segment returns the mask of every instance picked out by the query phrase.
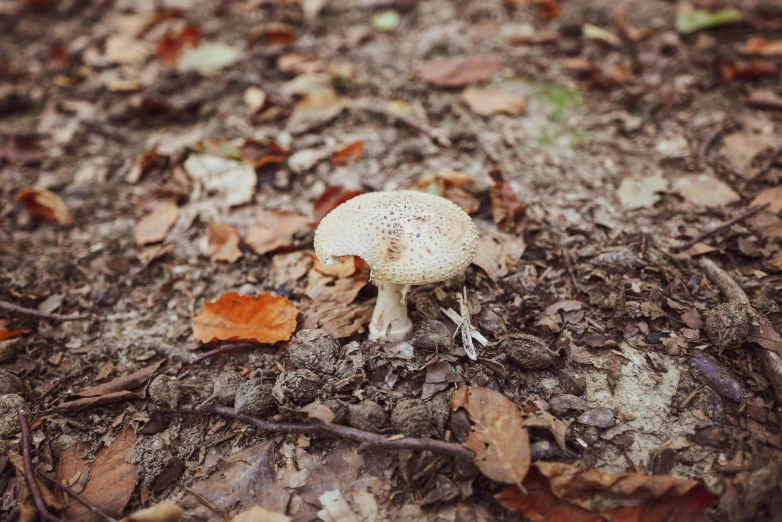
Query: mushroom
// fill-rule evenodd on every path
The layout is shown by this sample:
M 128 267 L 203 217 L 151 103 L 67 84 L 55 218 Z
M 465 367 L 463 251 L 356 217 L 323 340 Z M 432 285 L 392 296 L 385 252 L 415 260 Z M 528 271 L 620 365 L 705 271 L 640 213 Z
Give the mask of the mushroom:
M 351 255 L 361 257 L 371 268 L 370 278 L 378 288 L 378 296 L 369 330 L 371 340 L 399 341 L 406 338 L 412 330 L 412 323 L 407 315 L 406 296 L 410 286 L 442 281 L 459 273 L 469 265 L 477 251 L 478 233 L 472 219 L 458 206 L 444 198 L 416 191 L 401 190 L 363 194 L 338 206 L 323 219 L 316 231 L 314 243 L 317 258 L 326 265 L 335 263 L 339 257 Z

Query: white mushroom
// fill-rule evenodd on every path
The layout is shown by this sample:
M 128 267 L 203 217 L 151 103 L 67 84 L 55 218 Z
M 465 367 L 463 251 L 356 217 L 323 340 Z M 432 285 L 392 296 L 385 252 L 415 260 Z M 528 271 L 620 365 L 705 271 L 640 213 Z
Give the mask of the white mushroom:
M 370 328 L 370 339 L 395 341 L 405 339 L 412 331 L 412 324 L 407 315 L 406 296 L 410 286 L 436 282 L 452 277 L 466 268 L 477 252 L 478 240 L 477 230 L 471 219 L 461 208 L 444 198 L 421 192 L 403 190 L 369 193 L 351 199 L 330 212 L 320 223 L 315 236 L 315 252 L 320 261 L 327 265 L 335 262 L 338 257 L 350 255 L 361 257 L 372 269 L 370 278 L 378 287 L 378 297 Z

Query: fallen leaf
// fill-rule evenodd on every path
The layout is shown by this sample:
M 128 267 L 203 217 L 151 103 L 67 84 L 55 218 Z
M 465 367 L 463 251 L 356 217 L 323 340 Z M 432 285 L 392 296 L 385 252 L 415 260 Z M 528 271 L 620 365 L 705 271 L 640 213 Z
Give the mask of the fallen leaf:
M 17 200 L 22 201 L 26 206 L 29 212 L 33 215 L 57 224 L 68 226 L 73 223 L 73 219 L 61 198 L 56 194 L 45 189 L 27 188 L 23 188 L 17 196 Z
M 251 30 L 246 37 L 248 47 L 258 43 L 265 45 L 289 45 L 293 43 L 295 37 L 293 28 L 290 24 L 279 22 L 273 22 L 261 25 Z
M 468 214 L 472 214 L 478 211 L 481 205 L 480 200 L 473 196 L 473 195 L 458 187 L 450 187 L 445 189 L 443 196 L 457 205 Z
M 748 219 L 748 222 L 756 233 L 762 237 L 767 239 L 774 238 L 782 239 L 782 220 L 773 213 L 767 211 L 763 211 Z
M 274 284 L 277 287 L 288 282 L 294 282 L 306 274 L 312 266 L 312 256 L 311 251 L 298 251 L 296 252 L 284 253 L 275 255 L 272 259 L 272 269 Z
M 612 33 L 600 27 L 585 22 L 582 26 L 582 35 L 586 38 L 605 42 L 615 47 L 618 47 L 622 44 L 621 39 Z
M 780 70 L 774 63 L 763 60 L 755 59 L 750 62 L 728 62 L 721 60 L 717 61 L 716 66 L 722 77 L 722 81 L 726 83 L 732 81 L 736 78 L 753 79 L 776 76 L 779 74 Z
M 478 252 L 471 262 L 484 270 L 491 279 L 495 282 L 509 273 L 510 269 L 514 267 L 524 253 L 526 246 L 522 238 L 505 233 L 493 228 L 480 234 Z
M 244 242 L 259 255 L 282 249 L 291 249 L 294 245 L 293 234 L 300 229 L 305 229 L 309 227 L 309 221 L 302 216 L 279 210 L 262 211 L 254 224 L 249 230 Z
M 751 107 L 769 110 L 782 110 L 782 97 L 771 91 L 753 91 L 744 99 L 744 103 Z
M 260 111 L 266 104 L 267 96 L 264 90 L 255 86 L 250 86 L 245 91 L 243 95 L 243 100 L 250 110 L 251 114 L 254 114 Z
M 738 22 L 742 20 L 742 15 L 741 11 L 731 8 L 727 8 L 714 11 L 710 11 L 703 9 L 695 9 L 688 4 L 681 4 L 676 14 L 675 26 L 678 32 L 687 34 L 706 29 L 717 27 L 728 24 Z
M 311 92 L 303 99 L 296 104 L 293 111 L 286 125 L 287 130 L 292 134 L 296 135 L 304 133 L 329 122 L 335 118 L 344 110 L 345 105 L 333 88 L 329 88 Z
M 329 522 L 359 522 L 358 518 L 339 490 L 326 491 L 318 497 L 323 508 L 318 514 L 319 519 Z
M 514 511 L 520 511 L 533 522 L 628 522 L 635 521 L 704 522 L 708 520 L 703 511 L 718 498 L 698 482 L 666 475 L 646 475 L 638 473 L 629 473 L 622 475 L 612 475 L 588 468 L 580 468 L 562 463 L 537 462 L 531 470 L 523 484 L 527 493 L 514 486 L 500 493 L 495 497 L 502 506 Z
M 702 206 L 712 208 L 723 207 L 740 201 L 740 197 L 730 186 L 716 178 L 707 174 L 691 174 L 676 179 L 673 183 L 673 189 L 690 202 Z
M 524 97 L 498 88 L 484 88 L 468 87 L 462 93 L 462 99 L 473 112 L 485 116 L 502 113 L 513 116 L 517 116 L 523 112 L 525 108 L 525 101 Z
M 327 187 L 325 191 L 318 197 L 314 204 L 312 214 L 314 223 L 319 223 L 328 213 L 341 204 L 365 192 L 361 189 L 351 189 L 338 185 Z
M 160 244 L 158 245 L 154 245 L 140 249 L 136 256 L 137 259 L 142 265 L 146 265 L 168 253 L 173 252 L 173 244 L 168 244 L 164 245 Z
M 111 63 L 123 65 L 132 65 L 142 63 L 152 54 L 153 50 L 152 46 L 147 42 L 140 40 L 133 36 L 124 34 L 115 34 L 106 39 L 105 46 L 105 53 L 106 57 Z
M 136 226 L 134 230 L 134 238 L 137 245 L 142 246 L 151 243 L 155 243 L 163 240 L 176 222 L 179 212 L 178 206 L 173 201 L 166 201 L 157 206 L 157 208 L 142 218 Z
M 155 150 L 151 150 L 140 155 L 135 160 L 133 165 L 124 178 L 127 183 L 134 184 L 138 182 L 144 174 L 154 166 L 161 157 Z
M 47 150 L 42 146 L 40 136 L 36 134 L 23 134 L 14 136 L 9 140 L 9 144 L 5 146 L 0 146 L 0 161 L 5 160 L 17 166 L 36 165 L 41 163 L 47 156 Z
M 732 170 L 740 175 L 746 176 L 751 174 L 750 170 L 755 157 L 766 150 L 775 148 L 779 143 L 779 138 L 747 132 L 738 132 L 727 135 L 723 139 L 723 145 L 720 152 L 725 159 Z
M 64 299 L 64 294 L 53 294 L 43 301 L 38 307 L 38 311 L 45 313 L 52 313 L 56 311 L 61 306 Z
M 102 448 L 96 455 L 91 465 L 80 459 L 76 465 L 72 465 L 66 470 L 64 466 L 58 465 L 58 480 L 66 482 L 72 478 L 72 474 L 65 476 L 64 471 L 70 472 L 74 469 L 89 473 L 89 479 L 81 493 L 82 497 L 108 515 L 112 517 L 120 517 L 132 494 L 138 480 L 137 465 L 129 464 L 126 460 L 126 453 L 137 444 L 137 435 L 129 423 L 123 427 L 120 434 L 110 446 Z M 71 502 L 65 511 L 68 520 L 90 522 L 102 521 L 103 519 L 94 514 L 90 509 L 77 502 Z
M 183 509 L 174 503 L 166 501 L 162 501 L 152 506 L 141 509 L 123 519 L 119 522 L 178 522 L 184 513 Z
M 184 167 L 188 175 L 195 180 L 200 181 L 207 191 L 221 194 L 225 196 L 226 205 L 231 207 L 251 202 L 256 189 L 257 179 L 255 168 L 251 165 L 233 160 L 205 154 L 191 154 L 184 163 Z
M 436 87 L 464 87 L 490 79 L 499 69 L 502 62 L 500 57 L 489 55 L 481 56 L 464 56 L 452 58 L 438 59 L 427 62 L 419 69 L 419 74 L 424 81 Z
M 290 154 L 289 150 L 282 148 L 278 143 L 248 138 L 239 150 L 243 159 L 251 163 L 256 170 L 266 165 L 273 165 L 282 163 L 285 159 Z
M 168 64 L 176 64 L 180 55 L 185 48 L 195 46 L 200 38 L 201 34 L 200 27 L 196 24 L 187 24 L 186 26 L 176 31 L 170 31 L 163 36 L 158 44 L 156 51 L 156 55 L 161 62 Z
M 309 419 L 317 420 L 324 424 L 331 424 L 334 418 L 334 414 L 332 410 L 322 403 L 316 401 L 309 404 L 300 409 L 301 412 L 307 413 Z
M 538 16 L 543 19 L 550 19 L 559 16 L 561 11 L 559 6 L 556 0 L 534 0 L 537 7 Z
M 38 520 L 37 512 L 29 486 L 26 480 L 21 480 L 17 483 L 18 493 L 17 502 L 20 516 L 10 518 L 24 522 Z M 41 478 L 36 476 L 35 481 L 45 504 L 53 509 L 58 510 L 62 509 L 63 505 L 62 500 L 51 492 L 47 483 Z M 4 468 L 9 460 L 16 472 L 17 477 L 24 477 L 25 473 L 25 467 L 22 455 L 12 450 L 4 452 L 4 457 L 7 456 L 8 460 L 4 464 Z
M 766 349 L 777 352 L 782 353 L 782 337 L 775 329 L 773 324 L 764 313 L 758 314 L 758 324 L 751 325 L 747 338 L 748 341 L 756 343 Z
M 158 362 L 124 376 L 119 377 L 103 384 L 87 388 L 72 395 L 78 397 L 93 397 L 100 396 L 120 391 L 125 391 L 135 389 L 148 381 L 155 373 L 165 361 L 162 360 Z
M 659 174 L 641 178 L 625 177 L 622 181 L 617 192 L 620 202 L 625 209 L 649 208 L 655 205 L 660 199 L 659 193 L 667 190 L 669 186 L 669 181 Z
M 1 341 L 17 337 L 31 332 L 32 330 L 23 329 L 11 330 L 5 329 L 5 326 L 7 323 L 0 321 L 0 341 Z
M 331 161 L 333 165 L 344 165 L 358 160 L 363 153 L 364 143 L 361 139 L 350 143 L 337 150 L 332 154 Z
M 390 10 L 376 14 L 372 19 L 372 27 L 377 30 L 383 32 L 389 32 L 395 30 L 398 26 L 400 22 L 400 16 L 398 12 L 393 10 Z
M 193 48 L 185 49 L 181 54 L 177 62 L 177 67 L 180 72 L 192 71 L 196 71 L 205 76 L 213 76 L 221 70 L 238 62 L 241 57 L 241 52 L 238 48 L 219 42 L 208 42 Z
M 314 268 L 309 271 L 307 286 L 304 293 L 313 300 L 323 302 L 329 302 L 339 305 L 348 305 L 353 302 L 360 291 L 368 282 L 369 278 L 365 271 L 356 272 L 352 277 L 341 278 L 326 275 Z
M 566 435 L 570 422 L 559 419 L 547 411 L 542 410 L 530 414 L 524 418 L 523 426 L 527 428 L 539 428 L 548 430 L 554 437 L 557 444 L 564 453 L 568 453 L 566 446 Z
M 283 340 L 288 340 L 296 328 L 297 308 L 289 301 L 283 297 L 276 297 L 268 293 L 261 293 L 256 297 L 239 295 L 233 292 L 222 294 L 217 300 L 207 302 L 199 314 L 190 319 L 194 337 L 201 343 L 238 340 L 271 344 Z
M 764 190 L 756 196 L 751 203 L 750 208 L 768 203 L 771 205 L 765 210 L 774 214 L 782 212 L 782 185 L 770 188 Z
M 483 474 L 493 480 L 520 486 L 529 469 L 531 460 L 528 433 L 524 427 L 520 411 L 507 397 L 500 393 L 485 388 L 464 386 L 454 391 L 449 405 L 453 411 L 464 408 L 473 423 L 467 440 L 462 444 L 476 453 L 474 462 Z
M 763 36 L 753 36 L 745 44 L 742 49 L 743 53 L 752 54 L 767 56 L 778 56 L 782 55 L 782 40 L 767 41 Z
M 313 264 L 313 269 L 324 275 L 341 278 L 346 278 L 353 275 L 361 264 L 361 259 L 354 256 L 340 256 L 332 265 L 324 265 L 315 255 L 312 256 Z
M 492 204 L 492 215 L 494 223 L 499 225 L 507 229 L 514 225 L 516 216 L 522 215 L 526 210 L 526 205 L 521 202 L 509 182 L 502 179 L 495 180 L 490 190 L 490 196 Z
M 270 511 L 259 506 L 255 506 L 234 516 L 231 520 L 231 522 L 291 522 L 293 519 L 281 513 L 274 511 Z
M 373 314 L 374 304 L 353 304 L 346 306 L 336 306 L 332 303 L 326 302 L 311 302 L 303 311 L 302 329 L 321 329 L 333 338 L 345 338 L 363 330 L 364 325 L 368 324 Z
M 442 167 L 437 173 L 437 178 L 444 183 L 445 188 L 467 185 L 472 184 L 472 178 L 464 172 L 461 172 L 449 167 Z
M 240 239 L 240 233 L 236 228 L 229 225 L 217 222 L 211 222 L 207 228 L 207 237 L 211 262 L 222 262 L 233 263 L 240 258 L 242 254 L 239 248 Z

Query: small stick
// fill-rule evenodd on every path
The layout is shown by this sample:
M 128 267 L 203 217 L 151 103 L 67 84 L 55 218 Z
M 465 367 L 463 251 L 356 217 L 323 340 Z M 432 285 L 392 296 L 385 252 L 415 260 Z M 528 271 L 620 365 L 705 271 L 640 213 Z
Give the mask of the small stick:
M 75 314 L 67 315 L 48 313 L 37 311 L 2 301 L 0 301 L 0 308 L 8 311 L 42 319 L 46 319 L 60 321 L 82 320 L 91 318 L 89 314 Z
M 92 511 L 97 516 L 107 522 L 117 522 L 116 519 L 112 518 L 90 503 L 85 498 L 78 494 L 70 488 L 59 482 L 38 471 L 37 474 L 41 477 L 62 490 L 77 501 Z
M 572 261 L 571 257 L 567 249 L 562 244 L 561 246 L 562 254 L 564 259 L 571 278 L 572 282 L 577 293 L 579 293 L 582 291 L 580 286 L 577 280 L 574 267 Z
M 689 241 L 676 249 L 679 251 L 683 251 L 687 250 L 699 242 L 721 232 L 742 221 L 756 214 L 770 206 L 770 201 L 761 205 L 756 206 L 749 209 L 745 212 L 734 218 L 708 231 Z
M 18 411 L 18 419 L 20 424 L 22 437 L 22 449 L 25 479 L 37 510 L 42 519 L 52 522 L 63 522 L 59 518 L 49 513 L 39 490 L 35 477 L 32 464 L 30 442 L 30 430 L 27 415 L 22 411 Z
M 745 181 L 751 181 L 766 174 L 772 167 L 779 156 L 782 155 L 782 145 L 773 150 L 770 156 L 758 170 L 754 173 L 747 177 Z
M 392 450 L 403 450 L 426 451 L 437 454 L 467 459 L 474 459 L 475 453 L 469 449 L 459 444 L 424 438 L 411 438 L 391 439 L 383 435 L 336 424 L 324 424 L 317 422 L 308 423 L 272 422 L 259 418 L 237 414 L 233 408 L 210 403 L 199 406 L 175 410 L 167 409 L 161 409 L 155 410 L 162 413 L 187 414 L 205 414 L 212 413 L 244 422 L 266 432 L 274 432 L 295 433 L 333 436 L 355 441 L 367 446 L 378 446 Z
M 451 142 L 442 132 L 419 120 L 403 113 L 389 110 L 383 102 L 365 101 L 354 104 L 356 107 L 372 113 L 383 115 L 393 120 L 396 120 L 409 126 L 423 133 L 438 143 L 445 147 L 451 147 Z
M 194 365 L 199 363 L 216 355 L 237 349 L 250 348 L 261 346 L 259 343 L 236 343 L 234 344 L 226 344 L 210 351 L 204 353 L 192 359 L 188 364 Z

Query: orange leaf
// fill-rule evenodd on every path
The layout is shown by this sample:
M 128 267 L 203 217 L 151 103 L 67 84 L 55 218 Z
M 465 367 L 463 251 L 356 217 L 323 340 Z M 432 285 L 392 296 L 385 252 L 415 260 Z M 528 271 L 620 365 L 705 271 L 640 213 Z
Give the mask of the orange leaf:
M 73 219 L 61 198 L 56 194 L 45 189 L 25 188 L 18 194 L 17 199 L 25 203 L 29 212 L 33 215 L 54 223 L 67 226 L 73 224 Z
M 244 143 L 239 149 L 243 159 L 253 164 L 256 169 L 268 164 L 281 164 L 289 154 L 289 150 L 281 148 L 277 143 L 271 142 L 271 143 L 260 140 L 249 138 Z
M 444 167 L 437 172 L 437 178 L 443 181 L 445 188 L 472 184 L 472 180 L 467 174 L 448 167 Z
M 485 388 L 469 386 L 462 386 L 453 393 L 450 404 L 452 410 L 465 409 L 473 423 L 472 430 L 463 445 L 477 453 L 473 461 L 483 474 L 493 480 L 520 486 L 529 469 L 531 460 L 528 431 L 524 428 L 521 413 L 512 401 L 502 394 Z
M 358 140 L 348 144 L 333 153 L 331 160 L 333 165 L 345 165 L 354 161 L 356 161 L 362 156 L 364 145 L 364 141 Z
M 245 239 L 246 244 L 259 255 L 282 249 L 289 249 L 294 246 L 293 235 L 297 230 L 309 227 L 309 221 L 302 216 L 279 210 L 262 211 L 255 224 L 250 229 Z
M 746 43 L 743 49 L 744 52 L 748 54 L 754 54 L 768 56 L 773 56 L 782 55 L 782 40 L 767 41 L 766 39 L 760 36 L 756 36 L 750 38 Z
M 548 19 L 557 17 L 560 13 L 560 8 L 556 0 L 536 0 L 538 15 L 543 19 Z
M 327 188 L 316 201 L 313 208 L 313 221 L 318 224 L 328 213 L 341 204 L 365 192 L 360 189 L 348 189 L 339 185 L 335 185 Z
M 158 206 L 155 210 L 143 217 L 136 226 L 134 232 L 134 238 L 138 246 L 140 246 L 161 241 L 165 238 L 171 228 L 177 220 L 179 208 L 174 202 L 166 201 Z
M 289 340 L 296 327 L 296 319 L 299 311 L 292 303 L 283 297 L 276 297 L 268 293 L 263 293 L 256 297 L 240 295 L 232 292 L 221 295 L 218 300 L 207 302 L 201 312 L 190 320 L 195 338 L 202 343 L 219 341 L 238 340 L 270 344 L 283 340 Z
M 352 276 L 361 265 L 363 261 L 359 258 L 354 256 L 343 256 L 337 259 L 337 261 L 330 265 L 325 265 L 313 254 L 313 268 L 322 274 L 333 277 L 344 278 Z
M 526 206 L 521 202 L 511 186 L 507 181 L 501 179 L 495 180 L 495 184 L 491 188 L 490 194 L 492 205 L 493 222 L 506 228 L 513 225 L 515 216 L 525 213 Z
M 426 63 L 420 68 L 419 74 L 424 81 L 436 87 L 463 87 L 490 79 L 500 69 L 501 61 L 497 56 L 466 56 L 433 60 Z
M 21 330 L 8 330 L 0 327 L 0 341 L 20 336 L 27 333 L 31 332 L 31 330 L 19 329 Z
M 478 114 L 485 116 L 502 113 L 514 116 L 519 115 L 525 108 L 525 101 L 524 97 L 498 88 L 492 88 L 480 89 L 472 87 L 468 87 L 462 93 L 462 98 L 472 111 Z
M 476 213 L 480 208 L 480 201 L 471 194 L 458 187 L 453 187 L 445 189 L 444 197 L 457 205 L 468 214 Z
M 229 225 L 217 222 L 211 222 L 207 228 L 207 237 L 210 255 L 210 259 L 214 262 L 223 261 L 221 262 L 233 263 L 243 255 L 239 249 L 240 234 L 237 229 Z
M 521 510 L 532 522 L 628 522 L 643 521 L 666 522 L 706 522 L 703 510 L 715 500 L 716 496 L 710 493 L 698 482 L 665 475 L 646 475 L 638 473 L 628 473 L 621 475 L 612 475 L 592 469 L 584 469 L 562 463 L 538 462 L 528 475 L 523 484 L 527 491 L 526 495 L 514 486 L 494 497 L 505 507 L 512 510 Z
M 189 24 L 178 31 L 172 31 L 163 36 L 158 45 L 156 52 L 158 58 L 162 63 L 172 64 L 176 63 L 182 51 L 185 47 L 192 47 L 196 45 L 201 35 L 200 27 L 195 24 Z
M 292 26 L 285 23 L 274 22 L 262 25 L 250 31 L 247 37 L 247 41 L 248 45 L 252 45 L 259 41 L 266 45 L 290 45 L 294 40 L 294 34 Z
M 766 203 L 770 203 L 770 206 L 765 211 L 777 214 L 776 213 L 782 212 L 782 185 L 766 189 L 757 195 L 755 199 L 751 202 L 750 207 L 758 206 Z

